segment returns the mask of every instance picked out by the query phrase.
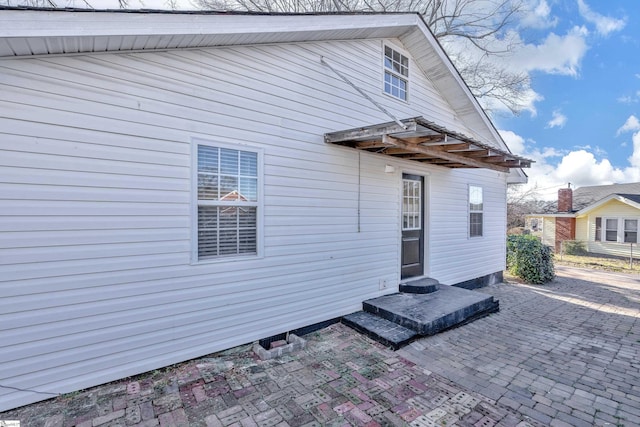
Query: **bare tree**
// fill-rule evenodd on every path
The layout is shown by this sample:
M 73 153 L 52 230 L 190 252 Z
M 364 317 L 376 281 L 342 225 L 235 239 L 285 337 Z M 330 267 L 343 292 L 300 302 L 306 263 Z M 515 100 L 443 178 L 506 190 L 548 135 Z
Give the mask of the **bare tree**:
M 508 30 L 514 26 L 516 20 L 525 9 L 527 3 L 523 0 L 193 0 L 198 7 L 205 9 L 266 12 L 272 13 L 283 12 L 303 13 L 308 12 L 385 12 L 414 11 L 420 13 L 435 36 L 441 43 L 451 58 L 474 95 L 487 106 L 496 102 L 506 107 L 514 114 L 520 113 L 526 106 L 530 80 L 526 73 L 510 71 L 503 63 L 495 61 L 496 57 L 507 56 L 520 45 L 519 40 L 512 38 Z
M 507 229 L 510 229 L 525 226 L 525 216 L 529 214 L 536 214 L 553 213 L 557 211 L 557 206 L 555 201 L 544 200 L 539 198 L 539 192 L 537 187 L 532 187 L 528 188 L 520 184 L 513 184 L 508 186 L 507 193 Z

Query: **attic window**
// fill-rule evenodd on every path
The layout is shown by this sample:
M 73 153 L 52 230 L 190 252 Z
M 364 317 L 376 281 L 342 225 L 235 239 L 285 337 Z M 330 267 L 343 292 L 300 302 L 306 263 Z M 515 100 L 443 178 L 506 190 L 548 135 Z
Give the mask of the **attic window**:
M 384 92 L 390 95 L 405 101 L 407 100 L 409 72 L 409 64 L 407 56 L 403 55 L 398 51 L 386 45 L 384 47 Z

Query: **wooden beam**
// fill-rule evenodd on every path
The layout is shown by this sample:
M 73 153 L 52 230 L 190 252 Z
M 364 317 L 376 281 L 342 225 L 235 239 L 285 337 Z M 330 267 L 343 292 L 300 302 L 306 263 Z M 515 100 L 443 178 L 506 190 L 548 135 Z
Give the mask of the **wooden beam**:
M 457 151 L 469 151 L 471 144 L 469 143 L 455 143 L 457 144 L 436 145 L 432 146 L 433 148 L 444 151 L 448 152 Z
M 434 135 L 429 135 L 409 137 L 403 137 L 403 141 L 404 140 L 408 142 L 427 145 L 432 143 L 435 144 L 441 144 L 445 140 L 445 136 L 440 134 L 436 134 Z
M 404 122 L 406 129 L 395 123 L 390 123 L 353 129 L 329 133 L 326 133 L 324 137 L 326 143 L 337 143 L 347 141 L 352 141 L 358 139 L 372 139 L 379 138 L 383 135 L 392 133 L 411 132 L 415 132 L 417 128 L 416 120 L 412 120 Z
M 363 149 L 368 149 L 379 148 L 388 147 L 380 140 L 382 139 L 374 139 L 376 140 L 358 141 L 354 142 L 354 148 Z
M 390 141 L 390 145 L 418 153 L 424 154 L 444 159 L 454 163 L 458 163 L 472 167 L 485 168 L 502 172 L 509 172 L 508 168 L 488 163 L 472 158 L 461 155 L 438 150 L 431 147 L 408 143 L 402 140 L 388 135 L 383 135 L 383 141 Z
M 461 153 L 459 154 L 466 157 L 473 158 L 487 158 L 496 155 L 496 153 L 490 150 L 486 149 L 482 149 L 480 150 L 473 150 Z
M 383 154 L 385 154 L 393 156 L 398 156 L 414 154 L 415 153 L 414 151 L 407 148 L 397 147 L 388 147 L 390 148 L 386 148 Z

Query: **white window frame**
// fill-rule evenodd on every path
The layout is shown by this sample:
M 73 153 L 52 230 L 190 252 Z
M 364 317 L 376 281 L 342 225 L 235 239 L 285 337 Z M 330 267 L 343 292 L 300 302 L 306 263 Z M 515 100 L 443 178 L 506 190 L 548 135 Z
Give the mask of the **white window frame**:
M 409 91 L 411 71 L 410 66 L 410 57 L 406 51 L 393 44 L 387 42 L 383 42 L 382 47 L 382 90 L 384 94 L 398 100 L 405 102 L 409 102 L 410 90 Z M 388 48 L 407 59 L 407 63 L 406 68 L 407 72 L 406 76 L 392 68 L 386 66 L 386 49 Z M 405 85 L 405 91 L 404 89 L 405 96 L 404 98 L 394 95 L 386 90 L 386 75 L 388 74 L 394 78 L 404 81 Z
M 263 228 L 264 208 L 264 154 L 261 148 L 243 144 L 233 144 L 197 138 L 193 138 L 191 142 L 191 263 L 196 264 L 224 262 L 261 258 L 264 252 L 264 232 Z M 198 206 L 236 206 L 237 202 L 209 201 L 203 202 L 198 199 L 198 145 L 210 146 L 217 148 L 256 153 L 257 157 L 257 202 L 243 202 L 243 206 L 256 207 L 256 252 L 249 254 L 222 255 L 214 257 L 199 259 L 198 248 Z
M 611 217 L 602 217 L 602 221 L 605 223 L 602 226 L 601 236 L 602 242 L 609 243 L 616 243 L 620 242 L 620 223 L 619 218 Z M 607 231 L 614 231 L 608 228 L 607 225 L 609 220 L 612 220 L 616 222 L 616 240 L 609 240 L 608 237 Z
M 467 198 L 467 208 L 468 212 L 467 215 L 468 223 L 467 230 L 467 234 L 469 238 L 479 238 L 484 237 L 484 215 L 484 189 L 482 186 L 470 184 L 468 185 Z M 481 214 L 481 227 L 480 234 L 476 234 L 472 235 L 471 230 L 471 218 L 472 214 Z M 482 209 L 472 209 L 471 196 L 472 187 L 480 190 L 481 197 L 481 201 Z
M 640 225 L 640 219 L 636 218 L 622 218 L 621 236 L 620 242 L 627 244 L 628 243 L 638 243 L 638 235 L 640 232 L 638 228 Z M 625 240 L 626 226 L 626 221 L 636 221 L 636 241 L 632 242 L 626 242 Z

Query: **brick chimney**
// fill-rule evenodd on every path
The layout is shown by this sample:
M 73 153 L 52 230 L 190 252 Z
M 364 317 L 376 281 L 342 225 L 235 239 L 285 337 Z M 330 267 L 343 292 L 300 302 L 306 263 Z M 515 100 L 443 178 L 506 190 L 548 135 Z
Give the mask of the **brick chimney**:
M 561 241 L 571 240 L 575 240 L 575 218 L 571 217 L 556 217 L 555 240 L 555 250 L 557 254 L 561 249 Z M 572 213 L 573 209 L 573 196 L 571 188 L 563 188 L 558 190 L 558 213 Z
M 558 212 L 567 213 L 572 212 L 573 208 L 573 196 L 571 188 L 562 188 L 558 190 Z

